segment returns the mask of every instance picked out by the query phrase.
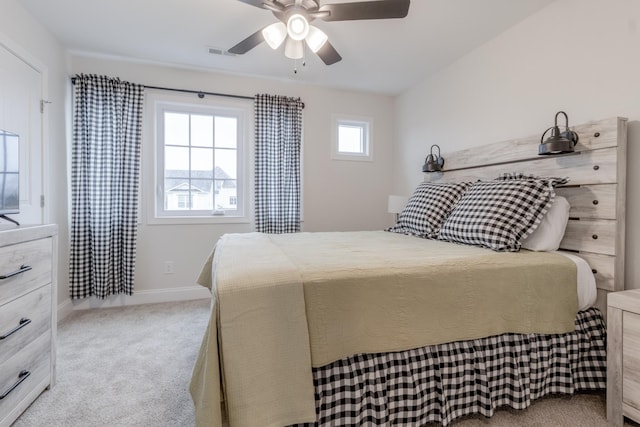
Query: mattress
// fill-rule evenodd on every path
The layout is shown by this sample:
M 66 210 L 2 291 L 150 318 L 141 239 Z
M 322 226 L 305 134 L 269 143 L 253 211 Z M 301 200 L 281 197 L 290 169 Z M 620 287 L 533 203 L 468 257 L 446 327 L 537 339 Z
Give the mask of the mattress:
M 557 251 L 555 252 L 568 258 L 575 263 L 577 271 L 576 284 L 578 299 L 578 306 L 580 311 L 583 311 L 591 307 L 595 304 L 597 297 L 597 287 L 595 278 L 593 274 L 591 266 L 582 258 L 572 253 L 564 251 Z

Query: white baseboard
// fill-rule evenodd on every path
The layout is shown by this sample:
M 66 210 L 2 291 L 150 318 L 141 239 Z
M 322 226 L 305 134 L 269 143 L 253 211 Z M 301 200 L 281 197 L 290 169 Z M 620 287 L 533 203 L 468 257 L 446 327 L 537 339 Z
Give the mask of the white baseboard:
M 58 321 L 60 321 L 76 310 L 82 310 L 98 308 L 102 308 L 117 307 L 133 305 L 182 301 L 211 298 L 210 290 L 197 285 L 188 287 L 158 289 L 156 290 L 144 290 L 136 292 L 132 296 L 124 295 L 116 295 L 103 300 L 95 298 L 91 298 L 75 301 L 68 299 L 58 305 Z

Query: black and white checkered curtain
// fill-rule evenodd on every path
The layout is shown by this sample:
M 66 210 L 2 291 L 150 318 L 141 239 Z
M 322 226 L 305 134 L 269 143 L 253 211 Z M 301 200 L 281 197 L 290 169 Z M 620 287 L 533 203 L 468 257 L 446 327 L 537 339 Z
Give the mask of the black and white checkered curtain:
M 71 183 L 72 189 L 70 263 L 70 292 L 72 300 L 92 296 L 103 298 L 113 294 L 133 295 L 136 250 L 139 180 L 144 86 L 121 81 L 117 78 L 92 75 L 79 75 L 75 77 Z
M 256 228 L 258 232 L 273 233 L 287 233 L 300 231 L 300 159 L 302 128 L 302 115 L 303 103 L 297 98 L 262 94 L 255 97 L 255 142 L 256 146 L 255 165 L 255 184 Z

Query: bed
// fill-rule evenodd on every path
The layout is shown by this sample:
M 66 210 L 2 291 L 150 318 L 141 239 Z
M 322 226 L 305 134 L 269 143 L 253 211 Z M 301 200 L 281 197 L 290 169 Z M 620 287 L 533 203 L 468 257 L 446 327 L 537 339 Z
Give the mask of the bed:
M 426 180 L 436 183 L 491 180 L 504 171 L 570 178 L 554 190 L 571 202 L 570 219 L 560 245 L 564 254 L 526 251 L 499 253 L 488 249 L 387 232 L 307 233 L 274 236 L 255 233 L 222 236 L 198 281 L 213 290 L 211 319 L 193 372 L 190 390 L 195 403 L 197 426 L 221 426 L 224 406 L 231 426 L 269 425 L 422 424 L 433 421 L 445 425 L 464 414 L 479 413 L 490 416 L 495 408 L 506 405 L 521 409 L 545 394 L 604 388 L 606 364 L 602 310 L 588 306 L 606 307 L 606 292 L 623 288 L 626 119 L 614 118 L 573 127 L 581 138 L 574 154 L 542 158 L 534 155 L 538 137 L 525 138 L 449 154 L 445 173 L 427 174 Z M 578 276 L 590 277 L 599 291 L 580 290 Z

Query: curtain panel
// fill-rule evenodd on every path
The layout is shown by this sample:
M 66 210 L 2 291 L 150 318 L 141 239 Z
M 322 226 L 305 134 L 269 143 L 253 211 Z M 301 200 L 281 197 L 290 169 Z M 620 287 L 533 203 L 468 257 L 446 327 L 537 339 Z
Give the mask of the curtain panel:
M 263 94 L 255 96 L 255 191 L 256 227 L 257 231 L 267 233 L 288 233 L 300 231 L 300 162 L 302 131 L 302 114 L 303 104 L 299 98 Z
M 138 204 L 144 87 L 139 85 L 104 76 L 88 75 L 77 75 L 74 81 L 74 97 L 71 182 L 72 189 L 70 259 L 70 295 L 73 300 L 93 296 L 103 299 L 114 294 L 133 294 L 135 268 L 138 213 Z

